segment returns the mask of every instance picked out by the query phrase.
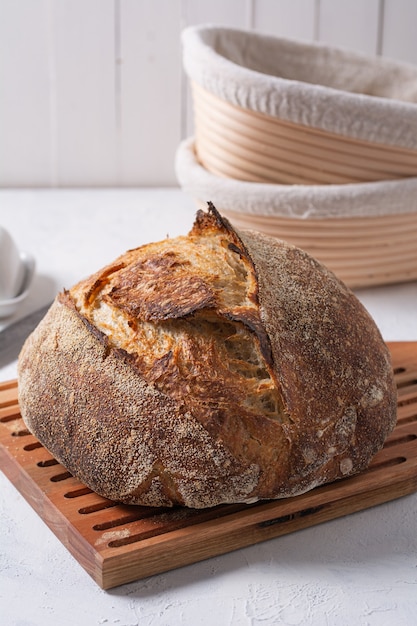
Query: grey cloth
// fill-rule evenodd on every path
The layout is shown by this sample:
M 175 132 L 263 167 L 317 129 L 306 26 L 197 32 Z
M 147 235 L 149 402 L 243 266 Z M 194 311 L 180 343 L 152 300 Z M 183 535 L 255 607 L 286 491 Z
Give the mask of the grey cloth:
M 285 39 L 242 30 L 205 25 L 186 28 L 182 34 L 184 68 L 190 79 L 217 96 L 233 104 L 292 122 L 359 139 L 417 150 L 417 66 L 378 57 L 371 57 L 326 45 Z
M 235 105 L 297 124 L 376 144 L 386 144 L 417 151 L 417 66 L 378 57 L 372 57 L 325 45 L 285 39 L 242 30 L 206 25 L 186 28 L 182 33 L 184 66 L 189 79 L 221 99 Z M 267 184 L 236 180 L 215 175 L 200 165 L 194 150 L 194 140 L 191 136 L 179 146 L 176 156 L 176 169 L 178 181 L 184 190 L 200 201 L 212 200 L 219 209 L 271 216 L 276 215 L 300 218 L 353 217 L 373 216 L 417 212 L 417 177 L 361 183 L 304 185 Z
M 417 212 L 417 177 L 412 177 L 399 180 L 336 185 L 287 185 L 255 183 L 225 178 L 212 174 L 198 162 L 194 148 L 194 139 L 190 137 L 182 142 L 177 150 L 175 163 L 178 182 L 184 191 L 192 197 L 201 202 L 212 201 L 218 209 L 271 216 L 276 215 L 307 219 L 335 217 L 362 217 Z

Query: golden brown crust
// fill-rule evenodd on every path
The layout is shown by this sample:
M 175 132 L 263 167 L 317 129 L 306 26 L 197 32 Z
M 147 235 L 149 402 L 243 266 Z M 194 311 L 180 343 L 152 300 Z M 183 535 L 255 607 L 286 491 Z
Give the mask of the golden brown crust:
M 244 501 L 257 483 L 259 469 L 254 465 L 246 467 L 236 461 L 220 442 L 213 441 L 203 427 L 181 406 L 144 381 L 127 355 L 109 347 L 106 338 L 92 332 L 89 324 L 76 312 L 67 294 L 57 299 L 44 319 L 28 340 L 20 360 L 19 399 L 27 425 L 62 464 L 94 490 L 110 499 L 154 505 L 171 505 L 173 501 L 190 506 L 204 507 L 213 505 L 218 497 L 228 500 L 230 493 Z
M 197 507 L 295 495 L 321 484 L 359 471 L 366 467 L 393 427 L 396 419 L 396 395 L 388 351 L 372 319 L 351 292 L 305 252 L 254 232 L 237 232 L 211 206 L 208 213 L 200 212 L 189 236 L 145 246 L 126 253 L 106 268 L 60 295 L 43 321 L 27 341 L 19 358 L 19 399 L 23 417 L 34 434 L 74 474 L 94 490 L 111 499 L 146 505 L 169 506 L 176 503 Z

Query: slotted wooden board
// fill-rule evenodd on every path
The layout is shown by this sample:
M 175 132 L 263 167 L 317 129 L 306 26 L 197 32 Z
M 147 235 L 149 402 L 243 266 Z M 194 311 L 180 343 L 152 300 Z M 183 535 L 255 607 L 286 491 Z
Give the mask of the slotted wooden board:
M 389 343 L 398 390 L 398 419 L 396 428 L 367 471 L 357 476 L 330 484 L 293 498 L 250 505 L 227 505 L 200 511 L 180 508 L 158 509 L 121 505 L 98 496 L 69 474 L 27 430 L 19 412 L 16 381 L 0 384 L 0 468 L 80 564 L 102 588 L 107 589 L 231 551 L 377 505 L 417 491 L 417 342 Z

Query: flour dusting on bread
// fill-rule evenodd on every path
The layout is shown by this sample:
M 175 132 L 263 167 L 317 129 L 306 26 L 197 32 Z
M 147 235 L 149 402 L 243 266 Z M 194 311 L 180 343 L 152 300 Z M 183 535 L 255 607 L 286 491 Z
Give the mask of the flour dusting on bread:
M 281 241 L 250 231 L 237 231 L 210 204 L 208 212 L 199 212 L 190 234 L 132 249 L 101 270 L 60 294 L 42 322 L 26 342 L 19 359 L 19 391 L 22 414 L 29 428 L 69 471 L 103 496 L 128 503 L 155 506 L 183 505 L 200 508 L 222 504 L 292 496 L 365 469 L 394 426 L 396 417 L 396 393 L 388 350 L 370 316 L 354 295 L 330 272 L 304 252 Z

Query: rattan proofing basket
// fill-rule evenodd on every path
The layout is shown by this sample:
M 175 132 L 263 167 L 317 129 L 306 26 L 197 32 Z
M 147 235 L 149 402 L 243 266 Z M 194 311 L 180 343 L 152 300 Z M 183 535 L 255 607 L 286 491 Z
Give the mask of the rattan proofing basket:
M 195 135 L 179 146 L 176 160 L 177 174 L 180 185 L 201 203 L 211 200 L 236 226 L 253 228 L 288 241 L 305 249 L 323 262 L 350 286 L 359 287 L 417 279 L 417 67 L 377 58 L 373 59 L 343 50 L 211 26 L 187 28 L 183 34 L 184 64 L 193 93 Z
M 417 178 L 390 182 L 323 186 L 277 185 L 240 181 L 216 175 L 202 166 L 197 159 L 193 139 L 189 138 L 179 146 L 176 157 L 176 171 L 181 187 L 203 208 L 209 200 L 238 228 L 250 228 L 287 241 L 304 249 L 326 265 L 351 288 L 397 283 L 417 279 Z M 371 213 L 379 199 L 381 208 L 393 201 L 407 210 L 395 213 Z M 341 217 L 330 211 L 338 207 L 347 212 L 350 206 L 352 213 L 351 217 Z M 355 214 L 355 203 L 361 210 L 360 214 Z M 368 215 L 361 214 L 363 209 L 368 210 Z

